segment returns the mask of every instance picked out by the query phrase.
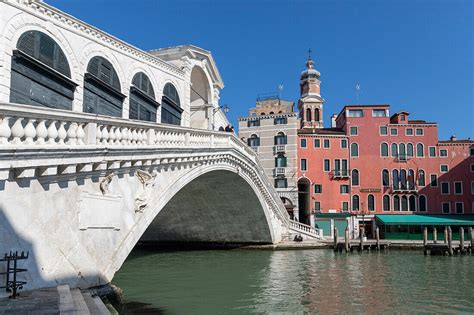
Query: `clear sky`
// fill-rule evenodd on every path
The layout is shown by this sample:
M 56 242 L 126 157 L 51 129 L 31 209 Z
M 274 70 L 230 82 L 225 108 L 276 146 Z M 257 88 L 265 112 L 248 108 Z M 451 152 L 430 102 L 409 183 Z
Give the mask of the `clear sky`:
M 278 1 L 224 0 L 163 1 L 153 0 L 116 1 L 94 0 L 46 0 L 46 2 L 144 50 L 187 44 L 197 45 L 212 52 L 226 87 L 221 92 L 221 104 L 228 104 L 232 109 L 228 115 L 232 123 L 237 126 L 237 116 L 248 115 L 248 109 L 254 105 L 257 94 L 277 91 L 279 83 L 285 86 L 281 97 L 297 102 L 299 95 L 299 75 L 304 68 L 308 48 L 312 49 L 316 67 L 321 73 L 321 93 L 324 99 L 324 121 L 328 128 L 331 113 L 338 113 L 344 105 L 356 103 L 355 84 L 361 84 L 360 104 L 390 104 L 392 113 L 403 109 L 411 112 L 411 118 L 438 122 L 440 139 L 446 139 L 453 133 L 459 138 L 474 137 L 474 0 L 402 0 L 396 1 L 346 0 L 323 1 L 297 0 Z

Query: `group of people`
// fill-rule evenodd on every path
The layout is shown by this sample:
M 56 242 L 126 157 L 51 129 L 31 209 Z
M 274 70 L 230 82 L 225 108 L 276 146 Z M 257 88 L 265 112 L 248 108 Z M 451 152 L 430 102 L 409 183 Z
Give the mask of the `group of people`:
M 233 126 L 228 124 L 225 128 L 224 130 L 227 132 L 234 132 L 234 128 Z

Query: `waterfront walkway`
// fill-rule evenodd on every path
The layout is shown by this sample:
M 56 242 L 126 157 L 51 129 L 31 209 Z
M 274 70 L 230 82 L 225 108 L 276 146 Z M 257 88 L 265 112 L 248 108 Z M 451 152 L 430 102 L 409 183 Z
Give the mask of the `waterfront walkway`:
M 52 288 L 48 288 L 32 291 L 20 291 L 20 296 L 15 299 L 4 298 L 0 299 L 0 314 L 17 314 L 21 315 L 34 314 L 56 314 L 79 315 L 110 315 L 111 313 L 107 308 L 99 297 L 94 295 L 89 291 L 82 291 L 79 289 L 70 289 L 68 285 L 61 285 Z

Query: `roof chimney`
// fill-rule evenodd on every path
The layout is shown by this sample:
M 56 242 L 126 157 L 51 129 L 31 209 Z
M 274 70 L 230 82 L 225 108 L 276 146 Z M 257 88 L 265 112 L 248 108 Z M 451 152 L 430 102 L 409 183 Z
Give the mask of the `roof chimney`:
M 331 117 L 331 128 L 336 128 L 336 122 L 337 114 L 333 114 Z

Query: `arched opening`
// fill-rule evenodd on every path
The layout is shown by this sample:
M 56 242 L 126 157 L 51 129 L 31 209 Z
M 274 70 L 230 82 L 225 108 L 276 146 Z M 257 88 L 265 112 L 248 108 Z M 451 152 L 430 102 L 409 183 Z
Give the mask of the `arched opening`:
M 192 128 L 206 129 L 211 128 L 211 124 L 214 124 L 213 120 L 214 116 L 210 96 L 211 94 L 209 81 L 202 68 L 196 66 L 191 70 L 190 107 L 190 123 Z
M 310 122 L 312 119 L 311 110 L 312 109 L 308 108 L 306 110 L 306 121 Z
M 276 136 L 274 138 L 274 145 L 286 145 L 287 143 L 287 136 L 282 132 L 278 132 Z
M 314 111 L 314 120 L 317 122 L 321 121 L 320 120 L 320 111 L 317 107 Z
M 301 178 L 297 183 L 298 189 L 298 197 L 299 217 L 299 221 L 309 225 L 311 220 L 310 218 L 311 214 L 310 191 L 310 187 L 311 185 L 309 180 L 305 178 Z
M 180 106 L 180 101 L 179 96 L 175 87 L 170 82 L 164 85 L 162 101 L 161 122 L 163 123 L 177 125 L 181 125 L 181 114 L 183 110 Z
M 252 147 L 256 147 L 260 146 L 260 139 L 257 134 L 253 134 L 247 139 L 248 145 L 248 146 Z
M 291 200 L 285 197 L 281 197 L 281 201 L 282 201 L 289 215 L 292 220 L 294 219 L 294 206 Z
M 121 92 L 120 82 L 117 74 L 111 63 L 103 57 L 97 56 L 91 59 L 88 65 L 84 83 L 84 92 L 83 111 L 87 113 L 92 113 L 111 116 L 120 117 L 122 116 L 122 111 L 123 101 L 125 97 Z
M 132 82 L 132 85 L 130 89 L 130 101 L 129 118 L 132 119 L 141 120 L 145 121 L 156 122 L 157 112 L 157 108 L 159 107 L 159 103 L 155 99 L 155 93 L 152 85 L 147 75 L 142 72 L 140 72 L 134 75 Z
M 141 237 L 141 242 L 164 243 L 177 243 L 181 242 L 192 243 L 272 243 L 272 237 L 268 220 L 261 203 L 255 192 L 247 181 L 234 172 L 226 171 L 211 171 L 200 176 L 191 181 L 174 195 L 171 199 L 156 216 Z
M 74 91 L 77 84 L 71 81 L 71 74 L 69 65 L 66 56 L 58 44 L 50 36 L 38 31 L 29 31 L 22 34 L 19 39 L 17 45 L 17 49 L 13 51 L 11 70 L 11 79 L 10 102 L 31 105 L 53 108 L 71 110 L 74 97 Z

